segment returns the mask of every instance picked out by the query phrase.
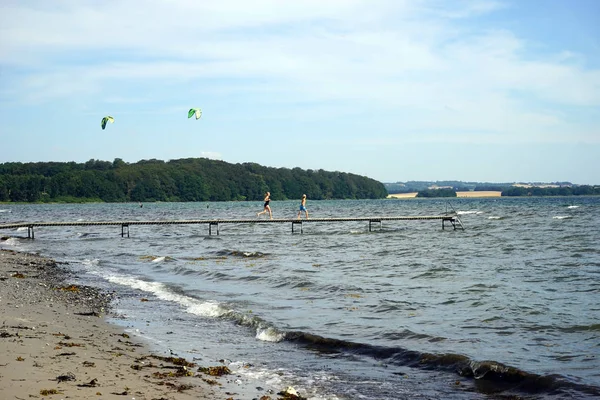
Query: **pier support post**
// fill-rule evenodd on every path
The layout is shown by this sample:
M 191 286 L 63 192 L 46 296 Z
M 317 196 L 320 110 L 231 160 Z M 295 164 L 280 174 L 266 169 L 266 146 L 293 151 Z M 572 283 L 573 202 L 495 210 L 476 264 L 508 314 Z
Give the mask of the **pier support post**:
M 127 228 L 127 235 L 128 239 L 130 237 L 129 234 L 129 224 L 122 224 L 121 227 L 122 228 L 121 231 L 121 236 L 124 237 L 125 232 L 125 228 Z
M 213 225 L 216 226 L 217 232 L 216 234 L 219 235 L 219 227 L 218 222 L 209 222 L 209 236 L 212 235 L 212 227 Z
M 456 223 L 457 217 L 455 220 L 455 217 L 445 217 L 443 218 L 442 219 L 442 228 L 444 231 L 445 227 L 445 221 L 449 221 L 452 225 L 454 230 L 458 229 L 457 228 Z M 460 223 L 460 227 L 464 230 L 464 228 L 462 225 L 462 223 Z M 458 220 L 459 222 L 461 221 L 459 220 Z
M 373 231 L 372 230 L 372 223 L 374 223 L 379 222 L 380 226 L 380 229 L 382 229 L 382 221 L 378 219 L 374 220 L 369 220 L 369 232 Z
M 301 235 L 303 233 L 303 229 L 302 222 L 301 220 L 297 221 L 292 221 L 292 235 L 294 232 L 294 226 L 295 224 L 299 224 L 301 229 L 300 231 Z
M 34 239 L 34 227 L 33 225 L 29 225 L 28 228 L 28 239 Z

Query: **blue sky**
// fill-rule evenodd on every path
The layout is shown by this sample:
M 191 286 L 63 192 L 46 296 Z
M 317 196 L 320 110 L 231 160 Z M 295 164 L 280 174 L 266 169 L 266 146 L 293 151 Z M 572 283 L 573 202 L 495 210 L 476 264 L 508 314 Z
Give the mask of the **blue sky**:
M 352 172 L 386 182 L 413 180 L 452 180 L 502 182 L 567 181 L 583 184 L 600 184 L 600 1 L 592 0 L 453 0 L 263 0 L 85 1 L 3 0 L 0 11 L 0 162 L 122 160 L 130 162 L 153 158 L 165 160 L 192 157 L 209 157 L 233 163 L 254 162 L 267 166 Z M 186 119 L 190 107 L 203 108 L 201 120 Z M 101 131 L 100 119 L 111 114 L 116 122 Z

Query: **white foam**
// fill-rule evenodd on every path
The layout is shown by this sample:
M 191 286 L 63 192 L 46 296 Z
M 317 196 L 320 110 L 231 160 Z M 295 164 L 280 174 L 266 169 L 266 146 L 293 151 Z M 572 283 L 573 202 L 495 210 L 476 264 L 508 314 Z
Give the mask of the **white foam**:
M 110 282 L 140 290 L 146 292 L 151 293 L 161 300 L 177 303 L 186 308 L 186 312 L 207 317 L 221 317 L 231 311 L 223 307 L 219 303 L 212 301 L 201 301 L 187 296 L 174 293 L 169 290 L 163 283 L 157 282 L 151 282 L 145 281 L 132 277 L 112 275 L 105 278 Z
M 332 395 L 312 392 L 306 390 L 305 386 L 311 387 L 316 382 L 320 381 L 339 380 L 335 377 L 327 373 L 316 372 L 314 375 L 306 379 L 300 380 L 292 372 L 281 369 L 274 370 L 250 364 L 243 361 L 230 361 L 227 365 L 230 370 L 241 379 L 234 381 L 234 384 L 248 386 L 252 390 L 248 393 L 253 393 L 256 386 L 265 386 L 273 390 L 281 390 L 282 387 L 287 387 L 290 393 L 295 392 L 309 400 L 341 400 L 336 395 Z
M 271 342 L 279 342 L 283 340 L 285 335 L 279 332 L 275 329 L 271 327 L 264 329 L 262 329 L 258 328 L 257 331 L 256 338 L 262 341 Z
M 187 312 L 192 314 L 205 316 L 212 317 L 219 317 L 230 312 L 229 310 L 226 310 L 222 307 L 216 302 L 200 302 L 196 300 L 198 304 L 192 304 L 187 307 Z
M 8 213 L 12 211 L 11 210 L 5 209 L 0 209 L 0 212 L 4 212 Z
M 567 215 L 563 216 L 554 216 L 553 219 L 560 219 L 558 220 L 564 219 L 568 219 L 572 218 L 572 216 L 568 216 Z
M 502 217 L 498 216 L 489 216 L 488 219 L 494 220 L 498 220 L 502 219 Z
M 17 246 L 19 243 L 17 238 L 10 237 L 10 238 L 1 242 L 0 243 L 3 245 L 13 246 Z
M 577 205 L 571 205 L 566 208 L 572 209 L 579 208 L 579 206 Z
M 301 379 L 290 371 L 284 369 L 272 370 L 256 366 L 247 367 L 247 364 L 239 362 L 231 362 L 228 366 L 235 374 L 256 382 L 264 382 L 268 387 L 275 388 L 286 387 L 301 395 L 309 400 L 340 400 L 339 397 L 333 394 L 319 393 L 314 390 L 315 382 L 337 381 L 340 379 L 326 371 L 316 371 L 307 378 Z M 293 383 L 293 387 L 289 386 Z M 310 390 L 311 386 L 313 390 Z
M 160 262 L 165 261 L 166 257 L 165 256 L 162 256 L 154 258 L 151 262 L 156 263 Z
M 25 231 L 29 229 L 26 227 L 20 227 L 15 230 L 17 231 Z
M 485 212 L 473 210 L 468 210 L 470 211 L 457 211 L 458 216 L 459 215 L 476 214 L 482 214 Z
M 84 266 L 89 267 L 94 267 L 99 265 L 100 261 L 99 259 L 84 259 L 82 263 L 83 263 Z

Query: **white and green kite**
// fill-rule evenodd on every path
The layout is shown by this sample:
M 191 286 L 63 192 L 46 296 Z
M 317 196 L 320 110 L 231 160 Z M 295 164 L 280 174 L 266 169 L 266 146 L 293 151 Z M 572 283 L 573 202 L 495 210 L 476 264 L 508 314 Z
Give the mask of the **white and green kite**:
M 188 112 L 188 118 L 190 118 L 193 116 L 195 116 L 196 120 L 200 119 L 202 112 L 200 108 L 191 108 Z

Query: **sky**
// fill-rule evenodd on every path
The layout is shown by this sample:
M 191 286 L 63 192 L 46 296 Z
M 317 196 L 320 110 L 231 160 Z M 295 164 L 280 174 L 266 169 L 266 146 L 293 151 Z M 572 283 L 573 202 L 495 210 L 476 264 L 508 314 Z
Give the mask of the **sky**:
M 386 182 L 417 180 L 454 180 L 488 182 L 545 182 L 568 181 L 579 184 L 600 184 L 600 1 L 592 0 L 167 0 L 1 0 L 0 15 L 0 162 L 122 160 L 131 163 L 144 159 L 172 159 L 204 157 L 235 163 L 253 162 L 264 166 L 350 172 Z M 187 111 L 198 106 L 203 112 L 201 120 L 187 119 Z M 116 120 L 102 131 L 100 121 L 108 114 Z

